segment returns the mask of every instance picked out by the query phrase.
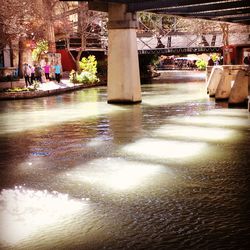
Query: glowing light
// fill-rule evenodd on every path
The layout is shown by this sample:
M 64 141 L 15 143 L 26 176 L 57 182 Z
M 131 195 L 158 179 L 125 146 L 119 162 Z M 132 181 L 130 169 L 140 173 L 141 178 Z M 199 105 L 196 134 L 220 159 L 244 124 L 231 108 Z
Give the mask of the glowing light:
M 66 219 L 68 220 L 85 207 L 88 203 L 71 199 L 69 199 L 67 195 L 58 193 L 57 192 L 49 193 L 47 190 L 41 191 L 25 189 L 19 186 L 11 190 L 3 190 L 0 195 L 0 213 L 1 221 L 0 228 L 1 232 L 0 237 L 0 243 L 4 245 L 13 245 L 27 239 L 42 230 L 46 230 L 51 226 L 58 223 L 62 223 Z
M 15 112 L 0 114 L 0 134 L 4 134 L 9 133 L 26 131 L 27 130 L 47 126 L 51 126 L 57 124 L 61 124 L 65 122 L 73 121 L 82 119 L 90 117 L 94 117 L 102 114 L 106 114 L 125 110 L 127 109 L 117 106 L 113 105 L 109 105 L 105 102 L 86 102 L 73 105 L 63 105 L 59 108 L 53 108 L 46 110 L 36 110 L 32 110 L 32 106 L 30 111 Z
M 120 191 L 129 189 L 144 184 L 148 181 L 153 178 L 158 174 L 166 173 L 172 175 L 172 172 L 165 167 L 161 165 L 157 164 L 147 164 L 134 161 L 129 161 L 119 158 L 108 158 L 106 159 L 98 159 L 91 162 L 87 165 L 77 167 L 72 171 L 66 174 L 67 178 L 69 178 L 74 181 L 85 182 L 93 184 L 96 186 L 101 185 L 101 187 L 105 186 L 112 189 Z
M 213 128 L 194 126 L 177 125 L 173 125 L 169 124 L 170 125 L 165 125 L 154 131 L 154 134 L 158 136 L 172 137 L 179 138 L 187 138 L 193 140 L 199 140 L 214 141 L 221 140 L 232 137 L 234 131 L 229 129 L 221 128 Z
M 229 116 L 247 118 L 249 119 L 249 114 L 248 110 L 244 109 L 213 109 L 215 110 L 211 110 L 202 112 L 202 115 L 207 115 L 220 116 Z
M 91 140 L 89 140 L 91 141 L 87 143 L 87 146 L 90 147 L 98 147 L 103 145 L 104 143 L 105 145 L 105 141 L 104 141 L 99 138 L 95 138 Z
M 164 105 L 177 103 L 181 103 L 189 101 L 198 100 L 205 97 L 204 96 L 204 95 L 200 93 L 187 93 L 189 94 L 185 94 L 167 95 L 169 96 L 164 95 L 150 96 L 149 97 L 145 96 L 143 99 L 143 104 L 146 104 L 152 106 Z
M 139 157 L 148 158 L 158 159 L 160 160 L 164 159 L 179 158 L 184 158 L 194 156 L 201 153 L 204 148 L 205 150 L 206 145 L 205 143 L 191 142 L 172 141 L 157 139 L 145 138 L 147 139 L 142 139 L 132 144 L 126 146 L 122 149 L 126 152 L 135 155 Z
M 208 115 L 206 116 L 195 116 L 185 117 L 179 118 L 181 117 L 170 119 L 170 120 L 176 122 L 174 123 L 191 124 L 209 126 L 213 126 L 238 127 L 249 127 L 250 125 L 250 120 L 248 119 L 241 118 L 237 117 L 233 117 L 223 116 L 219 117 L 219 116 Z

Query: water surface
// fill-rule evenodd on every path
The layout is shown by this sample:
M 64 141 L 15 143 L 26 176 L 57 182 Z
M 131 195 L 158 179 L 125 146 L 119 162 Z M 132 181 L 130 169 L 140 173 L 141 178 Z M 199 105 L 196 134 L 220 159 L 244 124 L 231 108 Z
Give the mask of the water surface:
M 204 83 L 188 83 L 186 84 L 169 84 L 147 85 L 142 87 L 143 100 L 141 104 L 131 105 L 115 105 L 107 104 L 106 87 L 86 89 L 72 93 L 56 96 L 26 100 L 4 101 L 0 102 L 0 188 L 0 249 L 6 249 L 148 249 L 219 249 L 231 250 L 249 249 L 250 232 L 249 227 L 249 182 L 250 120 L 248 111 L 244 109 L 229 109 L 223 104 L 215 104 L 214 100 L 207 97 Z

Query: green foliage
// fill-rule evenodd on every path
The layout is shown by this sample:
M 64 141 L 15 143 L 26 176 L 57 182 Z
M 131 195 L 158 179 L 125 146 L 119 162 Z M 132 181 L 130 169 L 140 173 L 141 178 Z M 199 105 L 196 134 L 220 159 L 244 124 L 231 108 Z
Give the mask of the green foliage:
M 40 60 L 41 54 L 45 52 L 46 51 L 48 51 L 48 41 L 44 40 L 40 40 L 42 41 L 38 41 L 36 44 L 36 48 L 32 51 L 32 57 L 33 61 L 39 62 Z
M 88 72 L 92 74 L 96 74 L 97 72 L 97 63 L 96 59 L 94 55 L 90 55 L 90 56 L 87 57 L 89 58 L 83 57 L 82 59 L 79 63 L 80 65 L 80 69 L 84 71 Z
M 78 82 L 83 83 L 93 83 L 97 81 L 98 80 L 96 76 L 97 75 L 95 75 L 91 73 L 86 71 L 83 71 L 79 74 L 77 74 L 76 78 Z
M 218 54 L 214 53 L 211 55 L 211 57 L 214 63 L 218 58 Z
M 82 59 L 79 63 L 81 71 L 79 72 L 77 72 L 73 70 L 70 72 L 70 76 L 69 77 L 71 82 L 78 83 L 91 83 L 98 82 L 99 80 L 96 75 L 97 73 L 97 63 L 96 59 L 94 55 L 91 55 L 87 57 L 89 58 L 83 57 Z
M 23 87 L 18 87 L 6 89 L 3 91 L 8 92 L 13 92 L 11 93 L 21 92 L 36 91 L 40 85 L 38 81 L 34 81 L 34 82 L 31 86 L 25 87 L 21 88 Z
M 199 70 L 205 70 L 207 66 L 207 62 L 202 59 L 198 60 L 197 59 L 196 65 Z
M 29 91 L 29 89 L 25 87 L 26 88 L 16 87 L 15 88 L 11 88 L 6 90 L 6 92 L 20 92 Z

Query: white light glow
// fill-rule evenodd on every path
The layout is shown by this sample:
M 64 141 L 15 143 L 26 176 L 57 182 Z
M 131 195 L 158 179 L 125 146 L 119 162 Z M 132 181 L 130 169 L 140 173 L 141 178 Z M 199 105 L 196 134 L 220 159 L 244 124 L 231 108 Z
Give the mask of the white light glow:
M 246 119 L 237 117 L 219 116 L 207 115 L 205 116 L 195 116 L 185 117 L 181 117 L 170 119 L 170 121 L 174 121 L 175 123 L 188 124 L 201 125 L 208 126 L 212 126 L 231 127 L 249 127 L 250 125 L 250 119 Z
M 201 153 L 206 147 L 206 143 L 190 142 L 172 141 L 159 139 L 155 139 L 147 138 L 148 139 L 143 139 L 139 140 L 132 144 L 126 146 L 122 149 L 126 152 L 137 156 L 140 157 L 150 158 L 162 160 L 163 159 L 183 158 L 195 156 Z
M 21 187 L 16 187 L 15 189 L 3 190 L 0 195 L 0 216 L 1 220 L 0 229 L 1 230 L 0 239 L 1 244 L 6 245 L 14 245 L 28 239 L 35 234 L 40 232 L 41 230 L 45 230 L 56 224 L 61 223 L 66 219 L 68 220 L 81 211 L 82 211 L 83 207 L 89 209 L 86 201 L 81 201 L 69 199 L 67 195 L 58 193 L 57 192 L 49 193 L 47 190 L 41 191 L 25 189 Z
M 2 134 L 25 131 L 31 129 L 40 128 L 46 126 L 52 126 L 57 124 L 61 124 L 65 122 L 73 121 L 105 114 L 127 110 L 119 106 L 110 105 L 105 102 L 85 102 L 73 105 L 63 105 L 58 108 L 52 108 L 45 110 L 40 110 L 20 111 L 12 112 L 10 113 L 0 114 L 0 135 Z
M 104 143 L 105 145 L 105 141 L 104 141 L 99 138 L 93 138 L 95 139 L 91 139 L 90 142 L 87 143 L 87 146 L 90 147 L 99 147 L 103 145 Z
M 150 97 L 145 96 L 143 99 L 143 104 L 146 104 L 152 106 L 165 105 L 170 104 L 181 103 L 189 101 L 200 100 L 198 99 L 204 98 L 205 95 L 200 93 L 194 93 L 180 94 L 176 93 L 175 95 L 166 95 L 148 96 Z
M 161 126 L 160 128 L 154 131 L 154 134 L 158 136 L 172 137 L 177 138 L 182 138 L 194 140 L 201 140 L 212 141 L 223 140 L 232 137 L 234 133 L 234 131 L 229 129 L 221 128 L 212 128 L 195 126 L 175 125 L 169 124 L 167 125 Z
M 133 161 L 129 161 L 119 158 L 109 158 L 105 159 L 98 159 L 93 161 L 86 165 L 77 167 L 72 171 L 66 174 L 67 178 L 69 178 L 74 181 L 84 182 L 93 184 L 97 186 L 101 185 L 101 187 L 105 186 L 119 191 L 137 187 L 143 184 L 147 181 L 159 174 L 165 173 L 173 175 L 170 170 L 167 170 L 167 168 L 161 165 L 155 164 L 147 164 Z
M 218 116 L 220 117 L 225 116 L 240 117 L 249 119 L 250 118 L 249 113 L 247 109 L 215 109 L 211 110 L 202 112 L 202 115 L 207 115 Z

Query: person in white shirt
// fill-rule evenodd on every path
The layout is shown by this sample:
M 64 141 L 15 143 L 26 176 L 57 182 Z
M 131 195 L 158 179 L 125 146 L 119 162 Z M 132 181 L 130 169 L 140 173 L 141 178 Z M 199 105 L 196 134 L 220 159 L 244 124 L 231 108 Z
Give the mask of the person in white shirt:
M 28 64 L 26 62 L 23 67 L 23 73 L 25 80 L 26 87 L 29 87 L 27 86 L 31 85 L 30 79 L 31 77 L 31 70 Z

